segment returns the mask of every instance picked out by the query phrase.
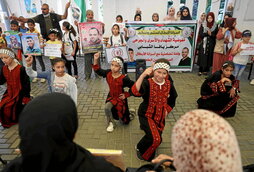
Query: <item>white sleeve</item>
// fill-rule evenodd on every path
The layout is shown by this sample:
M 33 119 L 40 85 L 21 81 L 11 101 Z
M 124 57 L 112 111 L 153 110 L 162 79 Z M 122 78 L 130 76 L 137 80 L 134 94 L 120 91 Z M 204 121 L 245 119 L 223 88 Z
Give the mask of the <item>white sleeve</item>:
M 71 78 L 70 81 L 71 85 L 70 83 L 70 94 L 69 94 L 71 98 L 72 98 L 76 105 L 77 107 L 77 97 L 78 91 L 76 83 L 76 79 L 75 78 Z
M 37 72 L 32 69 L 32 66 L 28 67 L 26 67 L 26 72 L 28 76 L 32 78 L 36 78 L 37 76 Z
M 125 36 L 123 35 L 122 34 L 123 40 L 123 44 L 126 44 Z
M 108 40 L 108 43 L 111 47 L 111 39 L 113 44 L 113 36 L 110 36 Z
M 70 33 L 71 40 L 73 41 L 77 40 L 74 35 L 73 33 Z

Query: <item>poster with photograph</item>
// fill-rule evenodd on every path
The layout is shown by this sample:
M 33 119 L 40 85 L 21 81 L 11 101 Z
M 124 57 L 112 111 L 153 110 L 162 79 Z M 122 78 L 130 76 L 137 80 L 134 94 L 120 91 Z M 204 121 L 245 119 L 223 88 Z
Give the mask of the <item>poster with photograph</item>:
M 57 57 L 61 57 L 62 51 L 61 53 L 62 44 L 46 44 L 46 46 L 44 48 L 44 55 L 47 56 Z
M 126 46 L 120 46 L 118 47 L 107 48 L 106 51 L 106 58 L 108 63 L 109 63 L 113 60 L 111 59 L 117 56 L 122 57 L 125 62 L 127 62 L 129 58 L 128 59 L 128 54 Z
M 40 44 L 38 36 L 38 34 L 34 33 L 23 33 L 21 37 L 22 44 L 23 50 L 24 55 L 41 55 L 42 53 L 40 48 Z
M 11 31 L 5 31 L 4 34 L 5 34 L 5 38 L 7 42 L 7 47 L 13 49 L 20 49 L 22 48 L 21 44 L 21 40 L 19 34 L 19 32 Z
M 153 62 L 160 58 L 167 58 L 171 65 L 171 71 L 191 71 L 193 64 L 193 57 L 195 41 L 196 25 L 196 21 L 178 21 L 176 22 L 162 22 L 158 24 L 151 23 L 145 22 L 133 23 L 135 22 L 126 23 L 129 35 L 129 39 L 127 42 L 127 46 L 133 50 L 135 60 L 140 59 L 146 59 L 146 66 L 151 66 Z
M 79 28 L 80 38 L 82 46 L 83 51 L 85 54 L 90 53 L 98 52 L 103 50 L 103 38 L 102 23 L 100 22 L 85 22 L 83 23 L 79 23 Z

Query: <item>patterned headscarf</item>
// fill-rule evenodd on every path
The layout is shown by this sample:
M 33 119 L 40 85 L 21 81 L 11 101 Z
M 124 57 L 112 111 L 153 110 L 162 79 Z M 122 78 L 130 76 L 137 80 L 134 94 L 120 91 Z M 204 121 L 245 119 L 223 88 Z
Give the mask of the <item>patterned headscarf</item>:
M 11 50 L 6 48 L 2 48 L 1 50 L 0 48 L 0 54 L 5 54 L 10 57 L 14 59 L 15 59 L 15 53 Z
M 175 125 L 172 132 L 172 149 L 174 160 L 174 164 L 178 172 L 191 172 L 193 171 L 198 172 L 211 171 L 218 172 L 216 171 L 231 172 L 242 172 L 242 165 L 240 152 L 237 140 L 234 131 L 230 125 L 222 118 L 216 114 L 212 112 L 205 110 L 195 110 L 188 112 L 179 119 Z

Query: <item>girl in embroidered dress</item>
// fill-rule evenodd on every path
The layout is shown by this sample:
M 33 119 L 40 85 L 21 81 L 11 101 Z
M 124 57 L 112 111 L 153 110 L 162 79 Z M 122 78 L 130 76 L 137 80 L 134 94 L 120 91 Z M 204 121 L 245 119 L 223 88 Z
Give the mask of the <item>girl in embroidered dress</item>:
M 0 73 L 0 85 L 7 84 L 7 89 L 4 94 L 0 102 L 0 123 L 1 121 L 3 127 L 8 128 L 17 123 L 18 121 L 18 117 L 24 106 L 25 105 L 30 101 L 30 82 L 29 78 L 26 73 L 25 68 L 22 66 L 17 62 L 15 53 L 9 48 L 3 48 L 1 49 L 0 50 L 0 57 L 4 64 L 6 64 L 2 67 L 2 71 Z
M 165 59 L 158 59 L 153 67 L 150 67 L 145 70 L 133 86 L 131 90 L 134 96 L 142 96 L 143 100 L 139 107 L 138 113 L 140 125 L 140 128 L 144 130 L 146 134 L 138 143 L 136 149 L 138 158 L 142 160 L 150 161 L 154 158 L 156 149 L 160 144 L 162 140 L 161 136 L 165 125 L 165 118 L 168 113 L 172 110 L 175 105 L 177 94 L 175 89 L 171 78 L 169 74 L 170 63 Z M 153 76 L 148 78 L 153 72 Z
M 124 63 L 122 58 L 120 57 L 114 57 L 112 60 L 111 67 L 112 68 L 107 70 L 101 69 L 98 62 L 100 56 L 99 52 L 94 55 L 94 63 L 93 68 L 94 70 L 97 74 L 106 78 L 107 82 L 109 86 L 109 93 L 106 100 L 105 111 L 105 115 L 106 113 L 108 127 L 106 128 L 107 132 L 113 132 L 115 126 L 114 119 L 120 119 L 123 124 L 128 124 L 130 121 L 130 116 L 129 118 L 130 113 L 128 108 L 128 104 L 127 99 L 130 95 L 130 93 L 128 92 L 124 92 L 124 87 L 128 87 L 130 88 L 133 86 L 134 82 L 126 75 L 122 74 L 123 66 Z
M 227 61 L 222 65 L 221 70 L 220 70 L 214 73 L 205 80 L 201 87 L 201 97 L 197 101 L 199 109 L 205 109 L 210 110 L 217 113 L 218 114 L 223 117 L 232 117 L 235 115 L 237 104 L 238 99 L 241 98 L 237 94 L 238 91 L 239 93 L 239 80 L 236 80 L 234 76 L 232 74 L 234 70 L 234 63 L 231 61 Z

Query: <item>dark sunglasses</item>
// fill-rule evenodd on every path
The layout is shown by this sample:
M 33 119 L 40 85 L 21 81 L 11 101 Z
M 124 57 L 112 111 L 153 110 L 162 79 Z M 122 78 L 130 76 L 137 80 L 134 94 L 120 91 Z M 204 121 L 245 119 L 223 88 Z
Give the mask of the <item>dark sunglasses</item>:
M 47 8 L 41 8 L 41 10 L 47 10 Z

